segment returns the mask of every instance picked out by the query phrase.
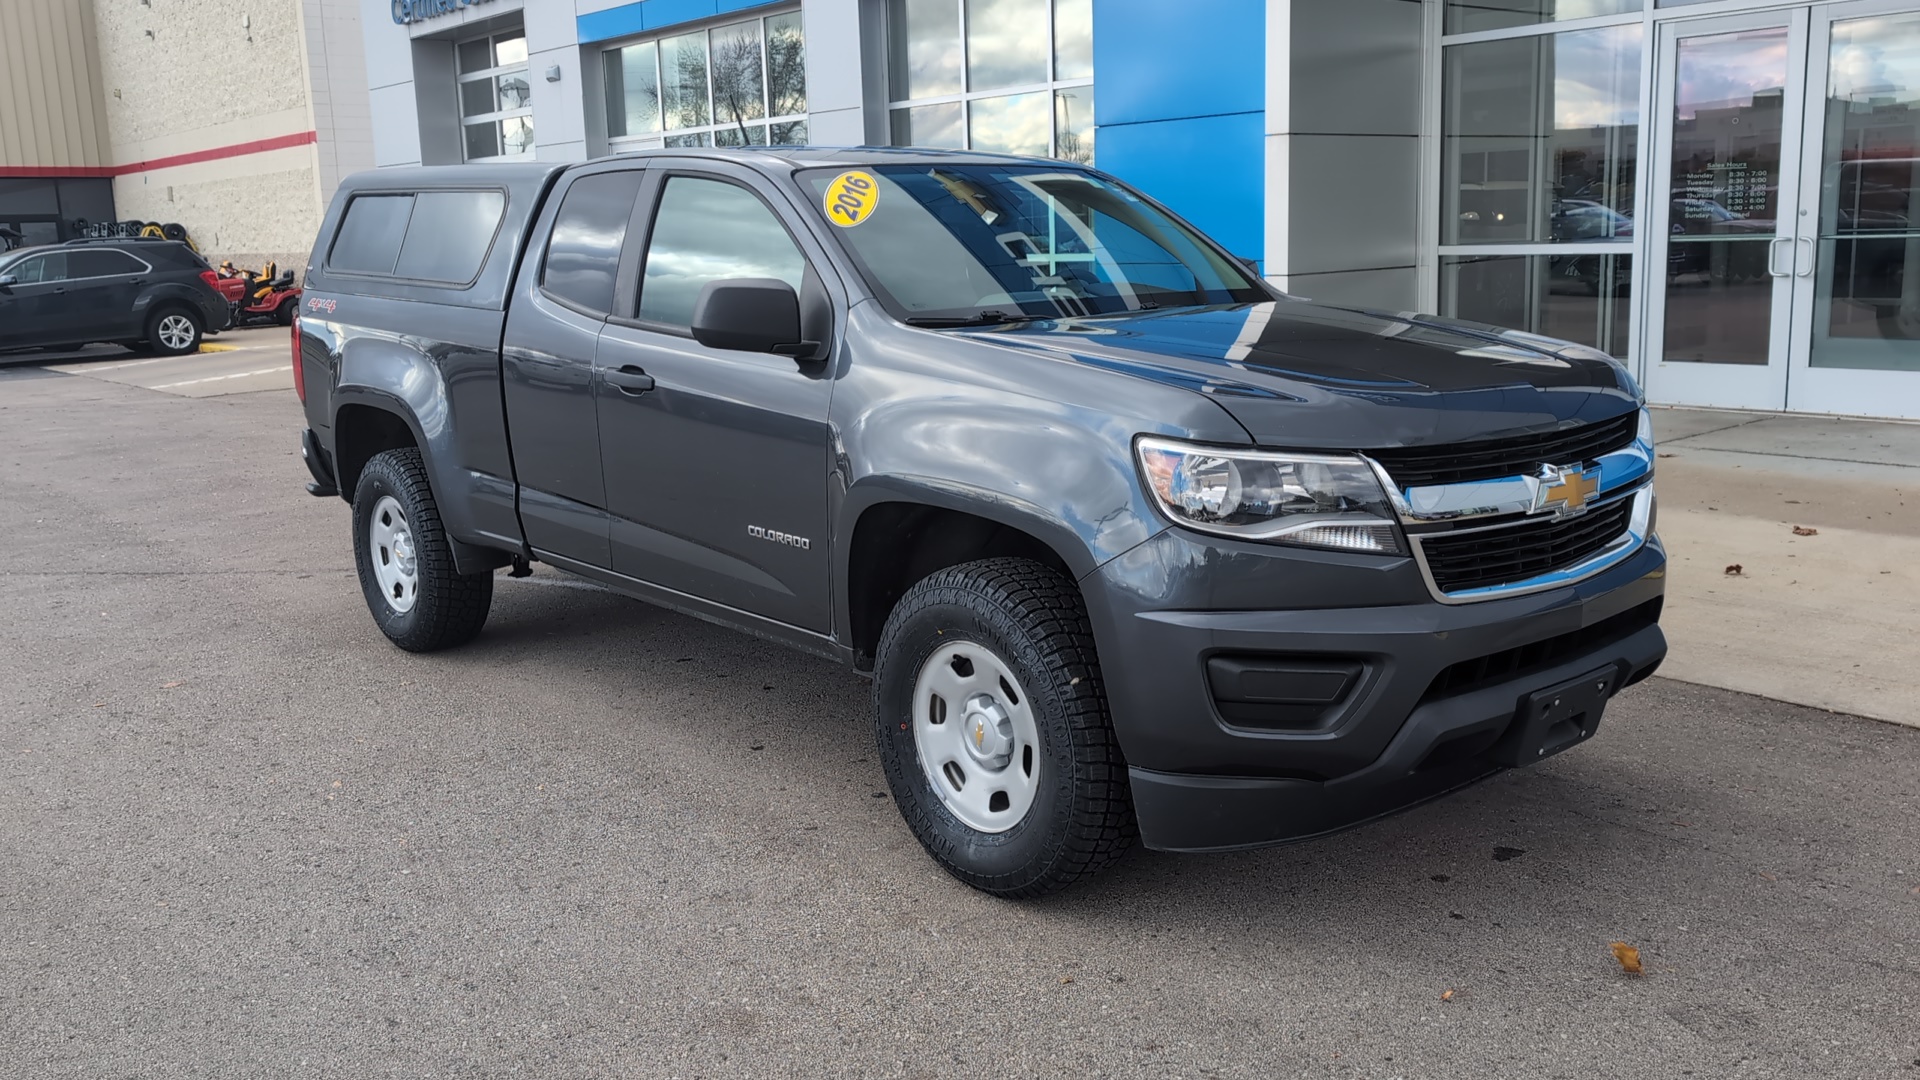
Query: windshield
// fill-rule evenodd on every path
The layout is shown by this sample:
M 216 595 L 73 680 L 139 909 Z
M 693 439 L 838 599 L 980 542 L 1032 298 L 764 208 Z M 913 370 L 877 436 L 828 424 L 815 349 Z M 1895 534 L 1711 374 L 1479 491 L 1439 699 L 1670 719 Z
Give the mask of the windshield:
M 891 165 L 804 174 L 820 212 L 831 222 L 883 303 L 898 317 L 920 322 L 1073 317 L 1192 305 L 1261 302 L 1274 298 L 1252 275 L 1191 231 L 1120 185 L 1070 167 L 944 164 L 915 166 Z

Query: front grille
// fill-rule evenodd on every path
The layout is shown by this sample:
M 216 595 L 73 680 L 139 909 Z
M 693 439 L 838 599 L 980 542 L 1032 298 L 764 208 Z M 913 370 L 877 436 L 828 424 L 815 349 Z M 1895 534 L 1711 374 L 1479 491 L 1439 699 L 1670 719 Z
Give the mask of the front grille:
M 1430 447 L 1379 449 L 1368 453 L 1384 466 L 1400 489 L 1498 479 L 1536 473 L 1542 464 L 1567 465 L 1591 463 L 1600 456 L 1631 444 L 1637 433 L 1639 413 L 1633 411 L 1616 418 L 1549 433 Z
M 1510 527 L 1457 534 L 1430 534 L 1419 537 L 1424 558 L 1436 585 L 1444 594 L 1514 583 L 1575 565 L 1606 547 L 1629 528 L 1635 497 L 1629 496 L 1570 519 L 1519 523 Z

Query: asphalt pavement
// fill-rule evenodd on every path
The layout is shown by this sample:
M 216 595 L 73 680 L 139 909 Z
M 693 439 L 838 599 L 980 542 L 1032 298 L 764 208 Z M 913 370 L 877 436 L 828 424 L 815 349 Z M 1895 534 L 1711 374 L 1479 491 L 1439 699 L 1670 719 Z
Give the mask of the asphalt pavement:
M 0 1077 L 899 1077 L 1920 1077 L 1920 731 L 1656 678 L 1622 696 L 1588 745 L 1407 815 L 1319 843 L 1219 857 L 1135 853 L 1097 881 L 1041 903 L 1000 902 L 958 886 L 922 855 L 886 797 L 867 718 L 869 684 L 844 669 L 552 575 L 500 581 L 488 630 L 472 647 L 425 658 L 392 649 L 370 623 L 353 576 L 345 504 L 304 494 L 295 399 L 285 390 L 193 397 L 32 366 L 0 373 L 0 1048 Z M 1622 974 L 1611 941 L 1638 946 L 1646 974 Z

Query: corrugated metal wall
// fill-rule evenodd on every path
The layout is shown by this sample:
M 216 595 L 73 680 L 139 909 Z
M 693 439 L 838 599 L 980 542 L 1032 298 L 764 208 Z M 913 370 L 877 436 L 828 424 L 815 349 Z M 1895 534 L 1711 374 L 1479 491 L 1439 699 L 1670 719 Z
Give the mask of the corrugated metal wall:
M 50 171 L 110 166 L 103 94 L 95 35 L 94 0 L 0 0 L 0 169 L 26 168 Z

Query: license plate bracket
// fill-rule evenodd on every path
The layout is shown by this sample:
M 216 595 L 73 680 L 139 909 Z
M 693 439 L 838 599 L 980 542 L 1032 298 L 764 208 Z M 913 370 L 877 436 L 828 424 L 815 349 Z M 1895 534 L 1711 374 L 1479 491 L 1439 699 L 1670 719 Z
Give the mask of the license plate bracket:
M 1592 737 L 1597 728 L 1606 704 L 1617 688 L 1620 676 L 1617 666 L 1611 665 L 1527 695 L 1521 702 L 1513 723 L 1488 755 L 1498 763 L 1514 768 L 1533 764 Z

